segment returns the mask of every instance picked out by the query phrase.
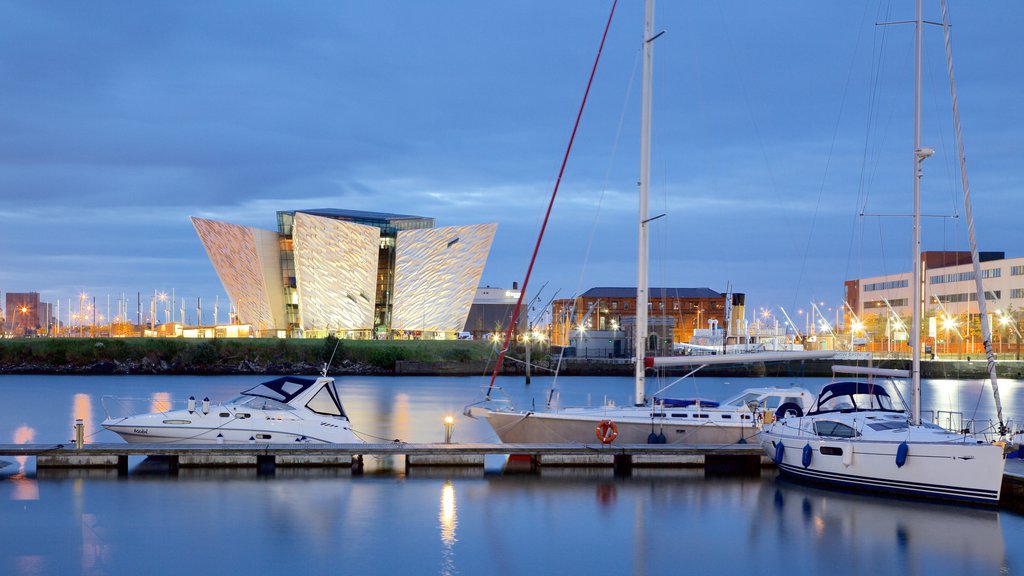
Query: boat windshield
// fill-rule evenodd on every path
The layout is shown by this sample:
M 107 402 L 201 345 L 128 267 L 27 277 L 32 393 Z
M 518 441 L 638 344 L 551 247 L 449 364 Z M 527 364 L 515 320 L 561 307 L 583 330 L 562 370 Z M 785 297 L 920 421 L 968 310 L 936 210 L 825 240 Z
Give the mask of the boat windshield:
M 272 400 L 283 403 L 288 403 L 303 391 L 315 384 L 316 380 L 312 379 L 287 376 L 262 383 L 242 393 L 243 396 L 256 396 Z
M 873 411 L 881 411 L 902 412 L 894 408 L 891 398 L 881 385 L 860 382 L 840 382 L 827 385 L 822 390 L 814 407 L 808 414 L 831 412 Z
M 231 402 L 251 409 L 268 411 L 277 410 L 294 410 L 295 408 L 286 404 L 265 397 L 255 396 L 241 395 Z
M 343 410 L 336 390 L 333 381 L 327 381 L 306 405 L 307 408 L 316 413 L 329 416 L 346 417 Z

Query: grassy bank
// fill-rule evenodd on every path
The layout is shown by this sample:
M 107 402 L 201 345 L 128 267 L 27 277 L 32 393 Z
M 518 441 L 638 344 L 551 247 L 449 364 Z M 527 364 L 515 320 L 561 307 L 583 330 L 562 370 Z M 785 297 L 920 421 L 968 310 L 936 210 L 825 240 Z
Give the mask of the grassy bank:
M 158 373 L 181 374 L 282 373 L 316 373 L 332 356 L 331 373 L 393 373 L 402 362 L 410 362 L 426 365 L 464 364 L 476 366 L 486 363 L 491 354 L 491 344 L 478 341 L 375 341 L 323 339 L 222 339 L 211 340 L 136 338 L 54 338 L 50 339 L 12 339 L 0 341 L 0 371 L 8 373 Z

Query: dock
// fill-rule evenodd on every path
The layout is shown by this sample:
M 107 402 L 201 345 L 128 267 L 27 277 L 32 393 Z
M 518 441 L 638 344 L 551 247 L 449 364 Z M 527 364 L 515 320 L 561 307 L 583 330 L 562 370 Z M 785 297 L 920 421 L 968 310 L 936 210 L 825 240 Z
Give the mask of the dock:
M 168 469 L 172 472 L 184 467 L 255 467 L 262 473 L 271 473 L 278 467 L 348 467 L 361 472 L 364 457 L 403 457 L 406 470 L 417 467 L 479 467 L 482 474 L 486 456 L 511 456 L 523 471 L 536 471 L 544 467 L 610 467 L 618 474 L 629 474 L 633 468 L 702 468 L 711 472 L 759 473 L 762 466 L 772 464 L 756 444 L 737 444 L 721 446 L 684 445 L 520 444 L 417 444 L 396 442 L 369 444 L 181 444 L 109 443 L 85 444 L 80 448 L 62 444 L 0 444 L 0 457 L 34 457 L 37 470 L 60 469 L 116 468 L 120 474 L 128 474 L 128 457 L 157 457 L 168 462 Z

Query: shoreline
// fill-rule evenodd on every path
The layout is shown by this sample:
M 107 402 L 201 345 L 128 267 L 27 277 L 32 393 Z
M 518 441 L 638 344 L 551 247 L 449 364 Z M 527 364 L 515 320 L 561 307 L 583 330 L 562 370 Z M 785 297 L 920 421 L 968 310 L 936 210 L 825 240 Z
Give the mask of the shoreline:
M 0 339 L 0 374 L 79 375 L 124 375 L 137 374 L 164 375 L 319 375 L 325 362 L 331 361 L 330 375 L 416 376 L 478 376 L 491 373 L 495 356 L 491 343 L 478 341 L 434 341 L 305 339 L 301 340 L 260 339 L 219 339 L 215 340 L 77 338 L 73 339 Z M 800 361 L 707 366 L 700 371 L 700 375 L 736 377 L 831 377 L 833 364 L 850 363 L 831 360 L 804 360 Z M 982 359 L 921 360 L 922 379 L 987 379 L 987 363 Z M 565 376 L 633 376 L 634 364 L 624 359 L 585 359 L 571 358 L 560 361 L 559 374 Z M 1009 358 L 997 361 L 997 375 L 1001 378 L 1024 379 L 1024 361 Z M 542 350 L 533 353 L 536 377 L 552 374 L 559 361 Z M 871 364 L 879 368 L 909 369 L 910 359 L 876 359 Z M 524 376 L 523 364 L 508 358 L 499 373 L 504 376 Z M 680 367 L 666 370 L 664 374 L 682 376 L 692 369 Z

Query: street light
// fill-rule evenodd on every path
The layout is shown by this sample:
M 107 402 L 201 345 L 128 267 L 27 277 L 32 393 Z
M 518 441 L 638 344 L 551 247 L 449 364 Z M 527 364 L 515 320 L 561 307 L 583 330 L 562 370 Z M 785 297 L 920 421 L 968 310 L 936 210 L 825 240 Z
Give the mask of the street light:
M 946 345 L 946 349 L 947 355 L 949 352 L 949 333 L 950 329 L 955 330 L 957 326 L 957 320 L 947 314 L 943 317 L 942 324 L 945 333 Z

